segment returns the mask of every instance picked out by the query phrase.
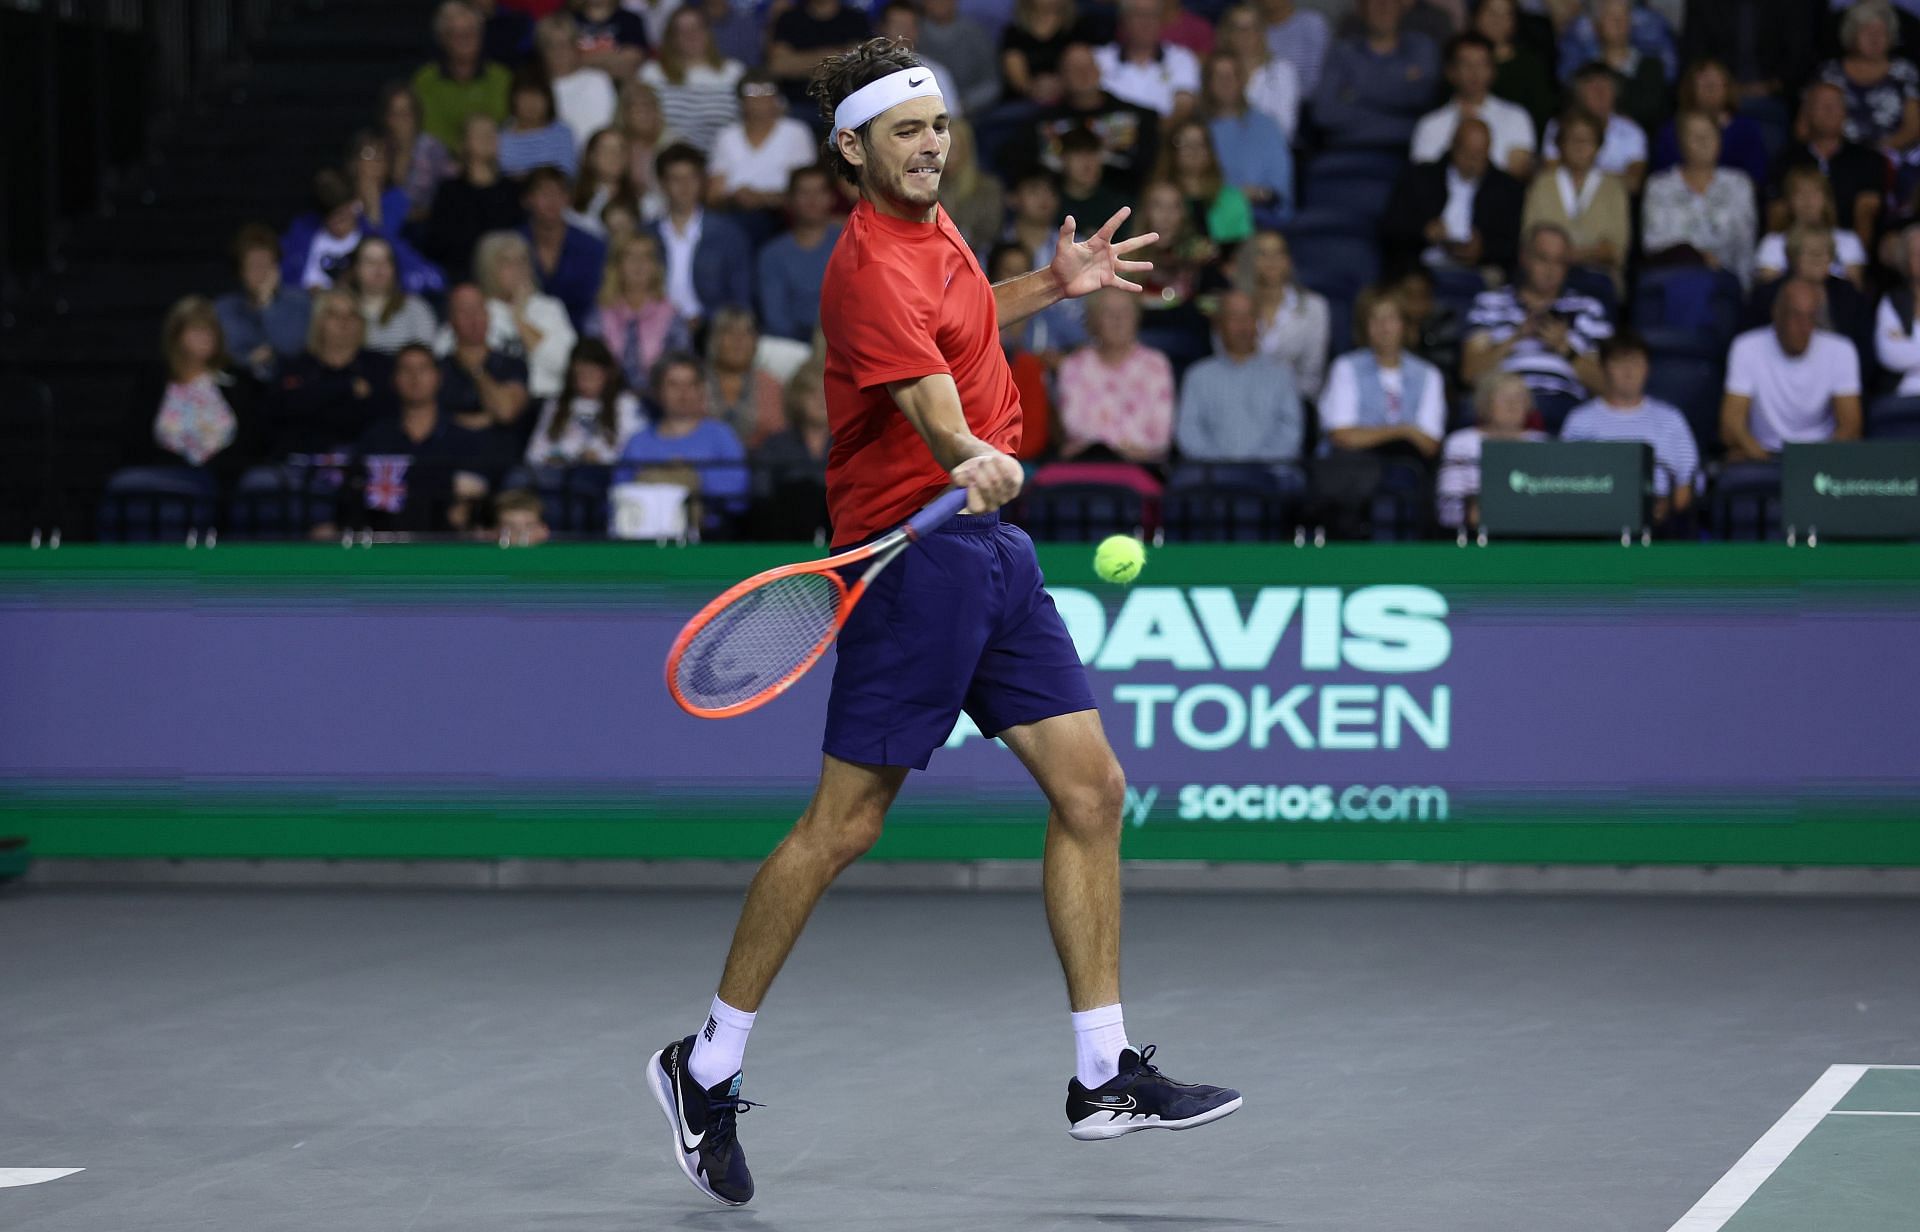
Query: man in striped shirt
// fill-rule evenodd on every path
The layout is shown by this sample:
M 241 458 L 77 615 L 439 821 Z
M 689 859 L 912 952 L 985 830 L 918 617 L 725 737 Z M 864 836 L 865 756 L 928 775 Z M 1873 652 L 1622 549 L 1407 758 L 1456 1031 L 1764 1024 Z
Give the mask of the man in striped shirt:
M 1699 462 L 1697 446 L 1686 418 L 1680 410 L 1645 393 L 1650 364 L 1646 344 L 1634 333 L 1625 330 L 1601 343 L 1600 352 L 1603 377 L 1602 395 L 1578 407 L 1568 416 L 1560 438 L 1567 441 L 1638 441 L 1650 445 L 1654 454 L 1655 521 L 1686 511 L 1694 494 Z
M 1597 346 L 1614 332 L 1605 308 L 1597 299 L 1566 286 L 1572 244 L 1568 232 L 1555 223 L 1538 223 L 1528 229 L 1521 245 L 1521 275 L 1517 284 L 1481 293 L 1472 305 L 1462 359 L 1462 376 L 1470 386 L 1491 370 L 1515 372 L 1526 381 L 1549 431 L 1556 431 L 1568 412 L 1603 384 Z

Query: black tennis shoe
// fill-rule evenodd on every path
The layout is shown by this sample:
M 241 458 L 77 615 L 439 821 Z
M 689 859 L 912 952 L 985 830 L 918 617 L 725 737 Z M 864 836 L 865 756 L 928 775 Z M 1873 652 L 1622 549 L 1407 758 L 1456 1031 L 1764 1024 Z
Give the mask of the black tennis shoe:
M 1149 1063 L 1157 1048 L 1150 1044 L 1138 1051 L 1128 1048 L 1121 1053 L 1117 1077 L 1089 1091 L 1076 1077 L 1070 1080 L 1066 1105 L 1070 1136 L 1080 1140 L 1104 1140 L 1147 1129 L 1183 1130 L 1203 1125 L 1231 1114 L 1243 1104 L 1240 1093 L 1229 1088 L 1175 1082 Z
M 746 1204 L 754 1195 L 754 1186 L 743 1152 L 735 1137 L 736 1115 L 756 1105 L 738 1097 L 743 1074 L 738 1073 L 711 1088 L 702 1088 L 685 1068 L 695 1040 L 689 1036 L 653 1054 L 647 1066 L 648 1085 L 671 1127 L 673 1156 L 688 1179 L 705 1194 L 724 1205 L 736 1206 Z

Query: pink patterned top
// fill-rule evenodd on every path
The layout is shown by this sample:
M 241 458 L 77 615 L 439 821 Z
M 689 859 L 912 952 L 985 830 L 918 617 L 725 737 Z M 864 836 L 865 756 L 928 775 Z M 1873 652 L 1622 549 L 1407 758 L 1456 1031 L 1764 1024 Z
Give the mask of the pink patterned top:
M 1155 458 L 1164 459 L 1171 442 L 1175 401 L 1174 379 L 1170 362 L 1162 352 L 1139 343 L 1117 366 L 1104 362 L 1094 346 L 1085 346 L 1063 360 L 1056 378 L 1061 425 L 1069 447 L 1092 442 L 1130 451 L 1149 451 Z

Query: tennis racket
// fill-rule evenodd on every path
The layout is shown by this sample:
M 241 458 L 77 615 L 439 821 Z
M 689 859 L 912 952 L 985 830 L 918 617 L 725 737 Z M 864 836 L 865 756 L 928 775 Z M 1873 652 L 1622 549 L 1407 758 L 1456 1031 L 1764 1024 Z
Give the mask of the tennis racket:
M 719 719 L 741 715 L 773 700 L 800 678 L 825 652 L 876 575 L 912 543 L 945 523 L 965 505 L 967 490 L 953 489 L 940 496 L 902 525 L 871 542 L 825 559 L 780 566 L 739 582 L 711 601 L 684 626 L 672 645 L 666 663 L 667 687 L 678 706 L 697 717 Z M 839 571 L 868 560 L 872 562 L 850 587 Z

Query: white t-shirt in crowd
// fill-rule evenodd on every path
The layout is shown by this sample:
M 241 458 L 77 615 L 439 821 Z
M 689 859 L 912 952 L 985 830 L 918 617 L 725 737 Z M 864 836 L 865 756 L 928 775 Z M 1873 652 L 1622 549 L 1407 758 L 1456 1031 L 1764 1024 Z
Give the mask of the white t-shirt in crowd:
M 1848 266 L 1863 267 L 1868 263 L 1864 246 L 1854 231 L 1836 228 L 1832 232 L 1835 257 L 1828 270 L 1834 277 L 1847 277 Z M 1786 235 L 1782 232 L 1772 232 L 1763 237 L 1756 249 L 1755 263 L 1756 271 L 1776 276 L 1786 273 L 1789 263 L 1785 247 Z
M 1172 114 L 1177 94 L 1183 92 L 1198 95 L 1201 87 L 1199 61 L 1192 51 L 1175 44 L 1161 43 L 1157 59 L 1144 64 L 1125 61 L 1117 44 L 1108 44 L 1096 49 L 1095 57 L 1100 70 L 1102 88 L 1121 101 L 1154 111 L 1163 117 Z
M 1769 452 L 1778 452 L 1784 443 L 1828 440 L 1834 432 L 1833 397 L 1859 395 L 1861 388 L 1859 360 L 1854 346 L 1845 336 L 1816 329 L 1805 352 L 1798 356 L 1787 356 L 1771 326 L 1750 330 L 1736 337 L 1729 352 L 1725 392 L 1750 398 L 1749 429 L 1757 442 Z
M 786 193 L 792 171 L 815 163 L 819 158 L 819 145 L 807 125 L 791 117 L 781 117 L 775 124 L 765 141 L 756 148 L 747 141 L 743 124 L 735 123 L 722 128 L 715 138 L 709 165 L 710 174 L 720 177 L 729 191 L 743 189 L 773 193 Z
M 552 83 L 557 115 L 573 134 L 577 149 L 583 149 L 593 134 L 612 123 L 617 105 L 617 97 L 609 75 L 603 70 L 596 68 L 582 68 Z
M 1512 152 L 1519 150 L 1532 155 L 1536 145 L 1536 131 L 1532 118 L 1524 109 L 1503 99 L 1490 96 L 1479 107 L 1479 117 L 1488 125 L 1491 136 L 1490 156 L 1492 163 L 1503 170 L 1508 170 Z M 1416 162 L 1434 162 L 1446 157 L 1460 120 L 1461 104 L 1455 100 L 1421 118 L 1414 131 L 1411 143 L 1411 159 Z
M 1380 383 L 1391 407 L 1398 408 L 1397 421 L 1411 423 L 1432 439 L 1440 440 L 1445 432 L 1444 382 L 1437 369 L 1428 366 L 1418 407 L 1404 407 L 1404 365 L 1425 364 L 1424 360 L 1403 351 L 1400 367 L 1379 369 Z M 1360 392 L 1355 368 L 1356 358 L 1362 353 L 1355 350 L 1333 360 L 1318 407 L 1322 433 L 1358 425 L 1360 421 Z
M 1634 163 L 1647 163 L 1649 155 L 1646 132 L 1634 121 L 1616 113 L 1609 117 L 1601 146 L 1596 156 L 1595 166 L 1606 173 L 1624 176 Z M 1558 137 L 1558 119 L 1548 122 L 1541 150 L 1542 158 L 1551 161 L 1559 160 Z

